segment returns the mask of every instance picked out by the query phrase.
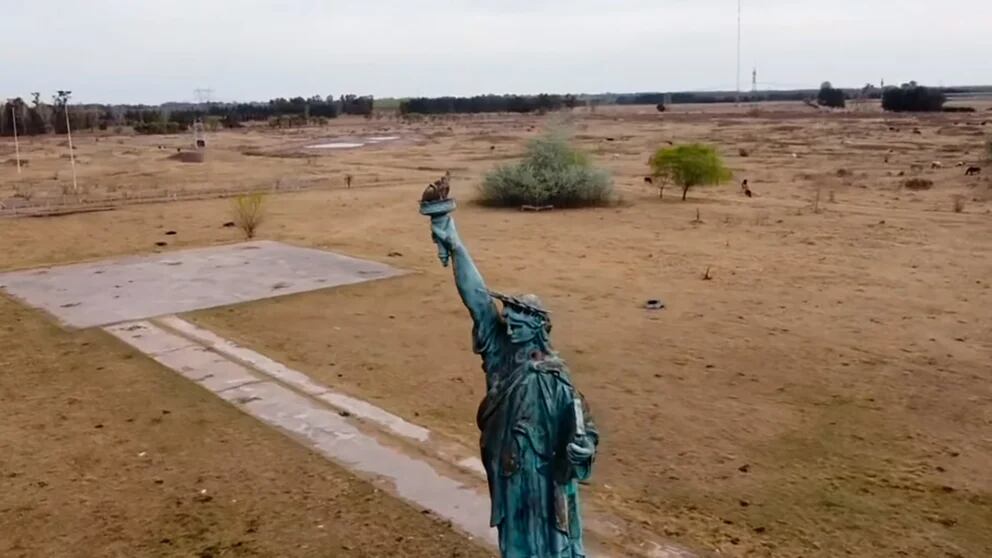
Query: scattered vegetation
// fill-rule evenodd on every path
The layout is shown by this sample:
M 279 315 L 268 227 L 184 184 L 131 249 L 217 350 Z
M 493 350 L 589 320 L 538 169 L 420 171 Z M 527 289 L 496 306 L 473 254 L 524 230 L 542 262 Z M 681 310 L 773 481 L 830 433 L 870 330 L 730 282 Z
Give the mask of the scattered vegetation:
M 846 97 L 844 91 L 840 89 L 833 88 L 831 82 L 826 81 L 821 84 L 817 97 L 818 105 L 835 108 L 844 108 L 846 105 Z
M 959 194 L 952 196 L 953 205 L 953 209 L 955 213 L 960 213 L 964 211 L 966 203 L 966 196 Z
M 725 166 L 716 149 L 711 146 L 700 144 L 689 144 L 660 149 L 649 159 L 653 175 L 657 180 L 661 198 L 663 194 L 664 183 L 670 182 L 682 188 L 682 200 L 684 201 L 690 188 L 697 186 L 716 185 L 730 179 L 732 175 L 731 171 Z
M 480 187 L 480 199 L 485 205 L 512 207 L 529 206 L 553 206 L 557 208 L 603 205 L 614 200 L 614 191 L 612 181 L 608 173 L 591 165 L 586 155 L 572 147 L 566 134 L 559 130 L 555 130 L 531 141 L 528 145 L 524 159 L 519 163 L 499 166 L 486 175 Z
M 19 183 L 15 185 L 15 196 L 25 200 L 25 201 L 29 201 L 34 197 L 34 191 L 29 185 Z
M 160 134 L 177 134 L 187 129 L 179 123 L 171 121 L 157 121 L 153 122 L 139 122 L 132 127 L 136 133 L 145 135 Z
M 822 195 L 822 185 L 817 185 L 814 191 L 814 195 L 811 206 L 813 213 L 817 214 L 821 213 L 820 203 Z
M 920 178 L 910 178 L 903 182 L 903 187 L 910 191 L 930 190 L 933 186 L 933 181 L 928 179 Z
M 265 199 L 264 194 L 257 192 L 253 193 L 240 195 L 234 198 L 232 206 L 233 220 L 235 224 L 243 233 L 246 239 L 250 239 L 254 238 L 257 230 L 264 218 L 264 203 Z
M 899 88 L 891 87 L 884 90 L 882 97 L 882 106 L 884 110 L 895 112 L 916 112 L 941 111 L 947 97 L 942 90 L 919 85 L 914 81 L 903 84 Z

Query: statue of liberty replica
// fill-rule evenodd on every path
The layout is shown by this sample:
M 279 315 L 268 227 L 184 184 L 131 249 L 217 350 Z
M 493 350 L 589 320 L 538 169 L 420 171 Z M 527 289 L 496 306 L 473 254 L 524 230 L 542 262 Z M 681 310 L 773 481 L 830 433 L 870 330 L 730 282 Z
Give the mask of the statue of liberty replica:
M 567 365 L 550 346 L 551 316 L 536 295 L 510 296 L 489 290 L 457 232 L 451 214 L 456 205 L 449 196 L 448 176 L 427 187 L 421 202 L 421 213 L 430 216 L 432 235 L 442 265 L 452 264 L 456 287 L 473 320 L 474 352 L 481 356 L 488 390 L 477 412 L 482 460 L 486 469 L 491 501 L 491 525 L 498 528 L 500 551 L 503 558 L 585 558 L 577 483 L 590 477 L 599 437 L 586 404 L 573 384 Z

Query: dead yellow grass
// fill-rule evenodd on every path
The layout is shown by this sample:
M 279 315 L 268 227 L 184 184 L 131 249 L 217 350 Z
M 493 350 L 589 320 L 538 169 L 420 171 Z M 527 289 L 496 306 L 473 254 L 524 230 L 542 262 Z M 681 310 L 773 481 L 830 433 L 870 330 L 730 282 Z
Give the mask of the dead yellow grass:
M 437 264 L 424 219 L 415 208 L 420 190 L 437 172 L 452 169 L 459 227 L 493 288 L 540 293 L 555 313 L 555 340 L 590 401 L 605 436 L 590 501 L 630 522 L 696 546 L 735 556 L 984 556 L 992 553 L 992 503 L 989 369 L 992 325 L 992 251 L 987 178 L 966 179 L 957 168 L 912 170 L 910 165 L 977 156 L 982 146 L 972 125 L 954 125 L 950 116 L 904 117 L 816 115 L 788 106 L 761 110 L 759 117 L 692 107 L 660 116 L 648 107 L 577 116 L 573 123 L 580 144 L 613 172 L 625 201 L 615 208 L 537 214 L 481 209 L 469 203 L 473 184 L 498 160 L 519 153 L 525 139 L 541 131 L 538 118 L 506 118 L 396 126 L 397 132 L 431 140 L 323 155 L 307 171 L 321 190 L 272 196 L 262 237 L 330 249 L 419 271 L 401 278 L 200 313 L 194 318 L 326 382 L 474 445 L 474 410 L 484 387 L 478 363 L 470 351 L 469 324 L 446 271 Z M 211 200 L 125 208 L 110 213 L 0 222 L 0 237 L 14 241 L 0 255 L 0 267 L 11 268 L 152 250 L 166 228 L 179 231 L 169 248 L 233 241 L 238 233 L 222 227 L 228 201 Z M 740 180 L 747 177 L 756 198 L 743 198 L 735 185 L 690 193 L 690 201 L 662 200 L 643 181 L 647 155 L 667 140 L 715 142 Z M 250 176 L 270 179 L 306 168 L 305 160 L 264 155 L 242 159 L 234 146 L 251 140 L 276 153 L 286 138 L 273 132 L 222 133 L 217 155 L 179 170 L 146 161 L 154 180 L 178 181 L 174 172 L 198 173 L 231 157 L 210 188 L 232 188 Z M 935 180 L 929 191 L 901 191 L 899 171 Z M 968 195 L 967 211 L 958 215 L 947 201 L 950 195 Z M 640 307 L 648 298 L 662 298 L 669 308 L 650 314 Z M 837 193 L 834 200 L 809 209 L 816 189 Z M 344 188 L 344 172 L 356 175 L 353 189 Z M 342 131 L 362 124 L 340 121 Z
M 271 556 L 316 557 L 331 556 L 490 556 L 488 552 L 468 542 L 445 525 L 397 501 L 216 398 L 208 392 L 125 347 L 101 331 L 66 333 L 39 315 L 0 295 L 0 399 L 5 417 L 0 425 L 0 556 Z

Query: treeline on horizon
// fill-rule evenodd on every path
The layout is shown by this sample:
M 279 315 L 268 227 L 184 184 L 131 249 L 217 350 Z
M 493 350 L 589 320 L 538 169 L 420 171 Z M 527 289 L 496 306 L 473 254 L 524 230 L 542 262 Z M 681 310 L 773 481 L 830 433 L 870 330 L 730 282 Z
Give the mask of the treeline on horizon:
M 399 112 L 404 115 L 417 114 L 427 115 L 440 114 L 509 112 L 513 113 L 548 112 L 588 105 L 641 105 L 700 104 L 771 101 L 810 101 L 818 98 L 821 90 L 813 89 L 795 89 L 791 90 L 764 90 L 752 92 L 740 92 L 739 99 L 736 91 L 678 92 L 608 93 L 592 95 L 556 94 L 518 95 L 482 95 L 467 97 L 448 96 L 438 97 L 418 97 L 399 100 Z M 848 88 L 836 89 L 837 94 L 845 99 L 882 99 L 885 92 L 889 93 L 890 98 L 916 96 L 929 99 L 927 103 L 919 104 L 911 102 L 899 106 L 899 110 L 942 110 L 934 107 L 935 91 L 947 94 L 985 93 L 992 92 L 992 86 L 928 88 L 910 82 L 899 86 L 889 86 L 884 89 L 869 85 L 862 88 Z
M 5 103 L 0 114 L 0 136 L 13 136 L 15 119 L 18 135 L 37 135 L 51 133 L 65 133 L 67 124 L 74 130 L 102 130 L 127 126 L 142 134 L 178 133 L 189 129 L 198 119 L 210 129 L 241 127 L 243 122 L 267 122 L 274 127 L 289 127 L 323 123 L 342 114 L 371 116 L 374 110 L 373 96 L 342 95 L 336 99 L 332 96 L 277 98 L 264 103 L 210 103 L 202 105 L 168 103 L 159 106 L 133 105 L 69 104 L 71 91 L 59 91 L 49 102 L 43 101 L 39 92 L 32 93 L 30 103 L 18 97 Z
M 725 103 L 737 101 L 737 92 L 679 92 L 671 93 L 650 92 L 628 94 L 572 95 L 545 94 L 529 95 L 481 95 L 469 97 L 446 96 L 442 97 L 419 97 L 400 100 L 398 111 L 402 114 L 420 114 L 493 113 L 503 112 L 516 113 L 547 112 L 587 105 L 644 105 L 706 103 Z M 815 96 L 816 90 L 795 90 L 791 91 L 766 91 L 755 93 L 741 93 L 740 101 L 800 101 Z
M 353 95 L 276 98 L 265 102 L 209 103 L 202 105 L 190 103 L 167 103 L 157 106 L 138 105 L 70 104 L 71 91 L 59 91 L 47 102 L 38 92 L 32 93 L 30 103 L 20 98 L 7 101 L 0 112 L 0 136 L 13 136 L 15 116 L 19 135 L 65 133 L 67 120 L 73 130 L 101 130 L 131 127 L 139 134 L 177 133 L 189 129 L 195 121 L 202 120 L 208 129 L 237 128 L 245 122 L 265 122 L 274 127 L 293 127 L 324 123 L 343 114 L 371 117 L 376 109 L 374 97 Z M 423 97 L 385 101 L 402 115 L 422 115 L 471 113 L 541 113 L 590 105 L 647 105 L 727 103 L 738 101 L 736 91 L 708 91 L 704 92 L 651 92 L 620 94 L 608 93 L 592 95 L 556 94 Z M 948 95 L 992 92 L 992 86 L 929 88 L 911 82 L 883 89 L 867 85 L 861 89 L 833 89 L 837 102 L 826 106 L 842 106 L 845 99 L 883 99 L 883 109 L 893 111 L 939 111 Z M 822 89 L 769 90 L 740 93 L 741 102 L 823 100 Z
M 573 108 L 579 105 L 579 99 L 575 95 L 543 94 L 535 95 L 481 95 L 469 97 L 460 97 L 450 96 L 430 98 L 423 97 L 400 100 L 399 109 L 400 114 L 440 114 L 463 113 L 494 113 L 503 112 L 522 113 L 555 111 L 565 108 Z

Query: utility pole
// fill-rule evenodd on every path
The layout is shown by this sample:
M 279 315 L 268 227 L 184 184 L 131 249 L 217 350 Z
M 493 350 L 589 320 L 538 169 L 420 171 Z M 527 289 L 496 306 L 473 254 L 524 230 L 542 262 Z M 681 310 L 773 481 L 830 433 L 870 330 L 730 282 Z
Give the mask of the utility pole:
M 11 108 L 13 128 L 14 134 L 13 134 L 15 146 L 15 154 L 17 170 L 18 174 L 21 174 L 21 165 L 19 153 L 19 145 L 17 129 L 16 108 L 17 108 L 16 104 L 13 100 L 11 103 Z
M 68 146 L 72 171 L 73 185 L 73 193 L 78 195 L 78 187 L 73 147 L 71 135 L 70 122 L 68 110 L 68 104 L 71 93 L 71 91 L 65 91 L 59 90 L 57 98 L 61 101 L 64 112 L 67 131 Z

